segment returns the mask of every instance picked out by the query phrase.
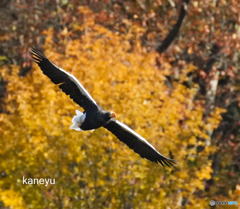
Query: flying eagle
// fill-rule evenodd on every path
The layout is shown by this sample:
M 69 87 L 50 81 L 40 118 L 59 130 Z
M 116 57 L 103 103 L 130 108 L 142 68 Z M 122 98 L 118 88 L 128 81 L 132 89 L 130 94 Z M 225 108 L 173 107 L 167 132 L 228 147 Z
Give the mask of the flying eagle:
M 76 114 L 72 119 L 72 124 L 70 128 L 79 131 L 83 131 L 95 129 L 103 127 L 111 132 L 120 140 L 137 153 L 143 158 L 145 158 L 153 162 L 158 163 L 162 165 L 173 166 L 177 162 L 164 156 L 153 147 L 149 142 L 126 125 L 115 119 L 117 115 L 113 112 L 109 112 L 104 109 L 96 103 L 96 102 L 76 78 L 72 75 L 61 68 L 55 65 L 45 56 L 43 52 L 36 47 L 33 47 L 31 51 L 32 56 L 34 60 L 39 66 L 44 74 L 49 77 L 51 81 L 55 84 L 60 84 L 59 87 L 66 95 L 69 95 L 72 100 L 84 109 L 83 113 L 77 110 L 76 109 Z

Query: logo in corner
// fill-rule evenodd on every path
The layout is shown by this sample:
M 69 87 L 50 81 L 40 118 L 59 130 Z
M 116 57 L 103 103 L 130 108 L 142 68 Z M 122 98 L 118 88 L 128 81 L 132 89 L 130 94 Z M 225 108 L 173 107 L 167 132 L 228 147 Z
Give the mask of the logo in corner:
M 210 206 L 214 206 L 215 205 L 215 201 L 213 200 L 210 201 Z

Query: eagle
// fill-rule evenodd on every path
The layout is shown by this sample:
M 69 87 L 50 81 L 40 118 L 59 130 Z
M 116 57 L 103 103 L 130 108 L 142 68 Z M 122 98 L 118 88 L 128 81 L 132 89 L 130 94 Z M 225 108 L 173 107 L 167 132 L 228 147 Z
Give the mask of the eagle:
M 118 139 L 124 143 L 141 157 L 158 164 L 159 162 L 162 166 L 166 165 L 170 167 L 175 165 L 176 161 L 172 159 L 166 157 L 159 152 L 144 138 L 130 128 L 126 125 L 116 119 L 116 113 L 111 111 L 107 111 L 100 106 L 92 97 L 89 93 L 75 77 L 66 71 L 52 63 L 44 54 L 41 50 L 36 47 L 32 47 L 31 52 L 33 59 L 38 65 L 42 71 L 54 84 L 58 84 L 60 89 L 73 100 L 77 104 L 84 109 L 84 113 L 76 109 L 76 115 L 72 119 L 72 124 L 69 128 L 78 131 L 84 131 L 97 129 L 103 127 L 114 134 Z

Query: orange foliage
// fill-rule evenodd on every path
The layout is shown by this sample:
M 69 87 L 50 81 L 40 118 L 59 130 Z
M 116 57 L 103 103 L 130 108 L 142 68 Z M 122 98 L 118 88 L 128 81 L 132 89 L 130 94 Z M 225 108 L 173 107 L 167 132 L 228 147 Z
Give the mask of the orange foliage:
M 63 30 L 60 35 L 62 44 L 66 46 L 65 54 L 57 53 L 57 48 L 52 41 L 51 30 L 45 32 L 47 39 L 44 47 L 47 57 L 54 63 L 77 77 L 82 84 L 99 104 L 108 110 L 113 110 L 118 114 L 118 119 L 128 125 L 154 145 L 159 151 L 168 156 L 170 151 L 179 164 L 176 168 L 165 168 L 141 158 L 110 133 L 103 129 L 99 129 L 92 132 L 78 132 L 70 130 L 71 119 L 75 113 L 75 109 L 81 109 L 44 75 L 35 64 L 31 74 L 23 78 L 17 76 L 19 66 L 12 66 L 10 71 L 7 67 L 0 68 L 3 79 L 8 80 L 6 102 L 6 108 L 13 114 L 0 114 L 0 132 L 1 136 L 0 151 L 0 167 L 8 175 L 4 178 L 0 178 L 0 199 L 7 206 L 15 207 L 17 201 L 21 202 L 19 208 L 44 208 L 123 208 L 127 206 L 134 208 L 180 208 L 179 201 L 183 198 L 188 198 L 187 208 L 207 208 L 210 199 L 199 199 L 195 192 L 204 190 L 203 179 L 210 179 L 211 169 L 211 161 L 207 158 L 216 148 L 209 143 L 208 131 L 216 128 L 221 118 L 219 114 L 223 111 L 218 109 L 206 123 L 202 121 L 203 111 L 200 105 L 194 104 L 193 100 L 197 86 L 193 89 L 188 89 L 179 82 L 175 82 L 172 91 L 165 83 L 165 71 L 159 71 L 155 65 L 156 54 L 144 52 L 136 38 L 135 46 L 132 50 L 127 38 L 137 37 L 141 30 L 133 26 L 127 36 L 120 36 L 98 25 L 93 24 L 91 20 L 82 26 L 87 32 L 78 40 L 71 41 L 67 38 L 68 30 Z M 22 185 L 23 176 L 29 178 L 53 178 L 57 181 L 55 185 Z M 204 150 L 198 153 L 196 149 L 198 145 L 206 146 Z M 187 79 L 186 73 L 193 68 L 189 66 L 181 80 Z

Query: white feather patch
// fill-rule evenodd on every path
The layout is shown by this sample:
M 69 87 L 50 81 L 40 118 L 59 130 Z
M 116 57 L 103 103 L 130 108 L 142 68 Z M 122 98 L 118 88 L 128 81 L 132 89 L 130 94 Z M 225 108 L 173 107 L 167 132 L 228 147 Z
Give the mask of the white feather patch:
M 70 127 L 70 129 L 73 129 L 77 131 L 83 131 L 80 127 L 81 125 L 84 121 L 86 117 L 86 113 L 83 114 L 83 113 L 77 110 L 76 111 L 77 116 L 76 114 L 72 119 L 72 123 L 73 123 Z
M 76 124 L 72 124 L 70 127 L 70 129 L 73 129 L 77 131 L 84 131 L 82 129 L 78 127 L 78 124 L 74 123 Z
M 83 115 L 83 113 L 81 111 L 77 110 L 75 111 L 77 115 Z

